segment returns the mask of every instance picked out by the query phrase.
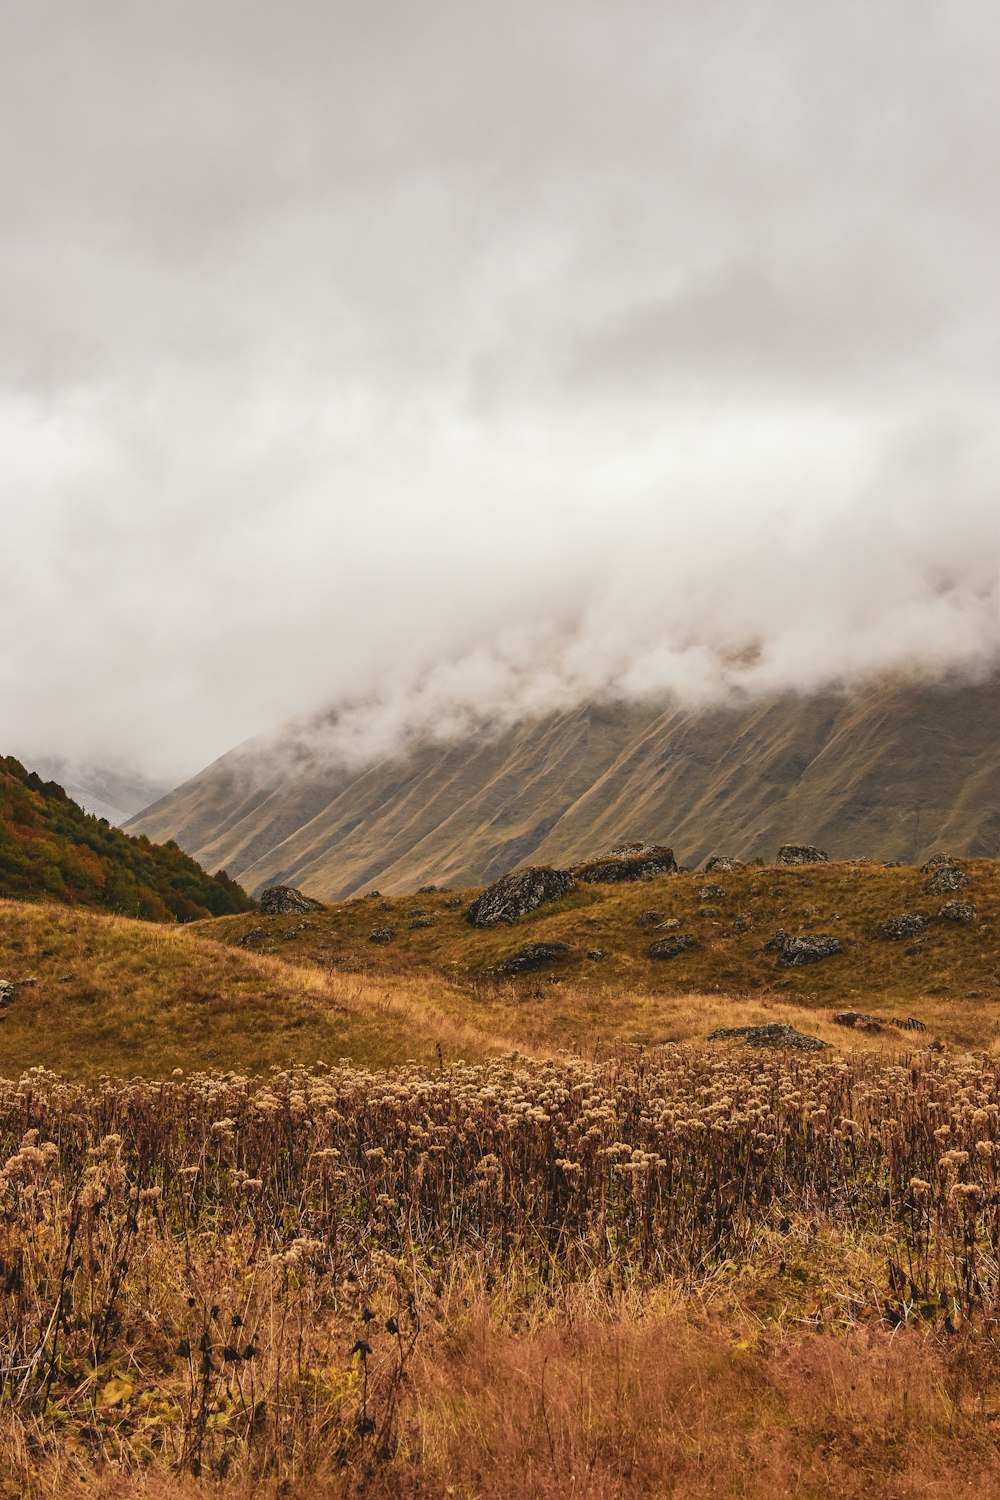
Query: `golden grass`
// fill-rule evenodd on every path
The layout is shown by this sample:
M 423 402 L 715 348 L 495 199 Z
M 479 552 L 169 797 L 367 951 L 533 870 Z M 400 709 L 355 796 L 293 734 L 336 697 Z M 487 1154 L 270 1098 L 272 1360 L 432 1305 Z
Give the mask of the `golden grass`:
M 388 1496 L 622 1500 L 629 1495 L 891 1497 L 994 1493 L 1000 1474 L 1000 1299 L 995 1218 L 1000 1100 L 998 1067 L 915 1053 L 905 1069 L 878 1061 L 713 1055 L 679 1048 L 656 1065 L 637 1055 L 599 1068 L 551 1063 L 384 1076 L 302 1069 L 257 1086 L 234 1075 L 86 1090 L 36 1073 L 0 1089 L 0 1497 L 168 1500 Z
M 347 1056 L 372 1067 L 392 1066 L 408 1060 L 433 1061 L 440 1045 L 444 1057 L 478 1057 L 493 1049 L 485 1036 L 434 1005 L 427 983 L 405 981 L 391 985 L 218 944 L 188 927 L 147 923 L 57 906 L 0 901 L 0 978 L 36 978 L 34 986 L 22 988 L 0 1018 L 0 1068 L 8 1074 L 39 1065 L 76 1077 L 93 1078 L 101 1074 L 163 1076 L 176 1067 L 188 1069 L 212 1066 L 261 1072 L 272 1066 Z

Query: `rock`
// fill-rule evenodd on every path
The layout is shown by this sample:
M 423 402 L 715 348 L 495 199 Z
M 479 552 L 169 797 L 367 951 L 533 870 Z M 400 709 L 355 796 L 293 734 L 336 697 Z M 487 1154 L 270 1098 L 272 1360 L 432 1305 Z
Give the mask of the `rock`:
M 749 1046 L 775 1048 L 785 1047 L 800 1050 L 821 1050 L 829 1048 L 830 1044 L 814 1036 L 800 1032 L 787 1023 L 768 1023 L 760 1026 L 721 1028 L 709 1034 L 709 1040 L 743 1039 Z
M 436 925 L 434 917 L 427 915 L 415 916 L 410 920 L 409 925 L 410 930 L 425 929 L 434 927 Z
M 512 924 L 544 903 L 556 900 L 572 891 L 575 884 L 573 876 L 569 871 L 529 866 L 511 873 L 494 883 L 471 903 L 465 919 L 475 927 L 489 927 L 501 924 Z
M 392 903 L 386 900 L 382 900 L 377 903 L 377 910 L 382 911 L 389 911 L 393 909 Z
M 427 894 L 436 893 L 439 889 L 434 883 L 418 887 L 417 894 Z
M 568 959 L 573 951 L 569 944 L 561 942 L 527 943 L 514 953 L 499 961 L 490 971 L 493 975 L 506 977 L 542 968 L 550 964 L 563 962 Z
M 711 901 L 725 898 L 726 894 L 725 890 L 721 885 L 714 883 L 709 883 L 699 889 L 698 896 L 699 900 L 703 901 Z
M 726 873 L 746 868 L 744 862 L 736 858 L 722 855 L 709 857 L 704 866 L 705 874 L 713 872 Z
M 709 905 L 699 908 L 697 915 L 702 918 L 712 919 L 717 918 L 721 915 L 720 909 L 714 906 Z
M 919 941 L 908 945 L 903 951 L 905 956 L 916 956 L 923 952 L 925 945 Z
M 833 1023 L 839 1025 L 868 1032 L 882 1031 L 886 1023 L 878 1018 L 859 1012 L 849 1010 L 835 1013 L 832 1018 Z
M 621 883 L 652 879 L 659 876 L 677 873 L 678 867 L 672 849 L 659 845 L 638 842 L 617 845 L 605 855 L 573 869 L 573 875 L 586 883 Z
M 375 944 L 385 944 L 390 942 L 395 938 L 396 934 L 395 928 L 377 928 L 371 931 L 368 937 L 369 942 Z
M 37 986 L 38 981 L 36 976 L 31 976 L 13 982 L 16 988 L 24 988 Z
M 975 919 L 975 909 L 971 904 L 957 900 L 952 900 L 945 903 L 940 909 L 938 914 L 940 918 L 954 922 L 969 923 Z
M 732 922 L 732 931 L 736 934 L 742 934 L 752 930 L 754 923 L 752 916 L 749 913 L 741 912 L 736 914 Z
M 923 873 L 927 874 L 931 874 L 943 866 L 948 866 L 955 865 L 956 861 L 953 856 L 940 852 L 935 852 L 921 867 Z
M 828 862 L 828 854 L 815 846 L 802 846 L 786 844 L 779 849 L 776 863 L 782 865 L 797 866 Z
M 266 939 L 268 935 L 265 929 L 260 927 L 253 927 L 246 932 L 242 937 L 237 940 L 236 946 L 247 947 L 251 946 L 254 942 Z
M 263 890 L 259 898 L 259 905 L 261 912 L 267 915 L 276 915 L 290 913 L 306 913 L 322 908 L 322 903 L 306 896 L 295 888 L 283 885 L 274 885 Z
M 640 913 L 636 920 L 636 925 L 640 927 L 655 925 L 663 919 L 663 912 L 649 909 Z
M 778 962 L 781 967 L 796 967 L 815 963 L 841 952 L 841 943 L 836 937 L 827 935 L 798 935 L 788 939 L 779 953 Z
M 966 872 L 957 865 L 949 863 L 941 863 L 931 874 L 925 885 L 924 889 L 927 894 L 938 895 L 958 890 L 970 883 L 970 878 Z
M 653 942 L 648 951 L 648 956 L 655 960 L 667 960 L 675 957 L 682 953 L 698 946 L 697 940 L 693 934 L 678 932 Z
M 458 908 L 463 904 L 460 896 L 455 895 L 447 897 L 444 903 L 444 907 L 449 910 L 454 910 Z
M 675 917 L 666 919 L 656 925 L 654 930 L 666 932 L 677 931 L 681 925 L 680 919 Z
M 781 953 L 789 940 L 789 935 L 785 929 L 779 928 L 768 938 L 764 944 L 764 951 Z
M 0 1009 L 4 1008 L 11 1003 L 14 998 L 16 990 L 15 986 L 12 982 L 4 980 L 0 980 Z
M 914 913 L 902 913 L 880 923 L 876 930 L 879 937 L 892 941 L 900 941 L 917 936 L 924 931 L 927 925 L 927 918 L 922 915 Z
M 598 962 L 605 960 L 608 956 L 607 951 L 603 949 L 593 949 L 588 951 L 587 956 L 588 960 Z

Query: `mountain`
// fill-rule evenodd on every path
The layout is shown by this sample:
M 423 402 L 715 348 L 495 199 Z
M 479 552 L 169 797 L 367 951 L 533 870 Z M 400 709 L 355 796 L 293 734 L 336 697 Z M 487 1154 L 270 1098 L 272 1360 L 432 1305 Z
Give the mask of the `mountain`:
M 105 909 L 154 921 L 191 920 L 246 911 L 254 907 L 244 890 L 222 871 L 212 877 L 171 841 L 158 848 L 143 835 L 132 838 L 85 811 L 57 784 L 29 771 L 14 757 L 0 757 L 0 897 L 59 902 Z
M 253 891 L 279 879 L 325 899 L 345 897 L 376 884 L 388 892 L 427 884 L 481 885 L 522 862 L 563 864 L 586 858 L 625 838 L 646 838 L 673 845 L 682 862 L 697 863 L 714 852 L 769 859 L 786 840 L 819 843 L 836 855 L 918 860 L 938 846 L 970 856 L 1000 854 L 1000 675 L 938 687 L 904 680 L 883 681 L 856 691 L 797 695 L 705 709 L 629 704 L 589 705 L 452 745 L 423 744 L 360 770 L 322 764 L 290 735 L 279 745 L 253 742 L 228 754 L 133 819 L 127 827 L 157 840 L 172 838 L 208 866 L 225 865 Z
M 170 786 L 146 776 L 136 768 L 127 766 L 99 765 L 60 758 L 33 756 L 32 769 L 43 779 L 56 782 L 84 811 L 118 826 L 164 795 Z

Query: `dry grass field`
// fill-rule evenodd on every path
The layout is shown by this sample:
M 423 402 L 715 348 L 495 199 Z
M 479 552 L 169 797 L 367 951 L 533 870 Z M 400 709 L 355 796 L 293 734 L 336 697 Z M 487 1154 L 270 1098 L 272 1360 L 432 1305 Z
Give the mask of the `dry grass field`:
M 718 878 L 726 897 L 702 902 L 703 875 L 681 875 L 636 887 L 583 889 L 508 928 L 477 933 L 447 892 L 358 900 L 302 917 L 250 916 L 172 927 L 35 904 L 0 902 L 0 978 L 21 982 L 0 1015 L 0 1498 L 272 1500 L 696 1497 L 926 1497 L 1000 1493 L 1000 1059 L 997 1046 L 997 866 L 969 861 L 972 923 L 932 920 L 911 953 L 875 933 L 887 915 L 937 911 L 919 871 L 862 866 L 737 872 Z M 821 1053 L 775 1052 L 704 1040 L 712 1028 L 779 1019 L 830 1042 Z M 839 934 L 844 952 L 807 970 L 781 971 L 763 941 L 777 927 Z M 572 943 L 566 964 L 502 982 L 484 972 L 524 941 Z M 699 946 L 668 964 L 647 959 L 649 908 L 695 932 Z M 923 1020 L 927 1031 L 848 1031 L 832 1022 L 837 1005 Z M 396 931 L 384 946 L 367 939 L 382 924 Z

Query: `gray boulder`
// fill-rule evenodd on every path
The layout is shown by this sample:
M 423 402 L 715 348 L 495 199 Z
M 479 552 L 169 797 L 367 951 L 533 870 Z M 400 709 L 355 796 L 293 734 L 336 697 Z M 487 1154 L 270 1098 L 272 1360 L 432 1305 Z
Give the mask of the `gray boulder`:
M 828 935 L 798 935 L 787 939 L 779 954 L 778 960 L 780 967 L 797 967 L 819 962 L 842 951 L 839 939 Z
M 682 953 L 698 946 L 697 940 L 692 934 L 679 932 L 658 940 L 651 945 L 648 951 L 648 956 L 655 960 L 667 960 L 677 957 Z
M 704 866 L 705 873 L 727 873 L 745 868 L 745 863 L 734 857 L 722 855 L 709 857 Z
M 880 923 L 876 930 L 880 937 L 892 941 L 900 941 L 917 936 L 923 932 L 927 925 L 927 918 L 921 914 L 913 913 L 902 913 Z
M 503 959 L 493 966 L 490 972 L 496 976 L 507 977 L 543 968 L 552 964 L 565 962 L 571 955 L 573 951 L 569 944 L 554 941 L 545 943 L 540 942 L 525 944 L 514 953 Z
M 817 1037 L 800 1032 L 787 1023 L 768 1023 L 757 1026 L 720 1028 L 709 1034 L 709 1040 L 729 1040 L 742 1039 L 750 1046 L 758 1048 L 789 1048 L 799 1050 L 825 1050 L 831 1045 Z
M 924 887 L 925 893 L 935 895 L 944 894 L 961 889 L 971 881 L 969 875 L 957 865 L 950 863 L 940 863 L 930 875 Z
M 511 873 L 494 883 L 471 903 L 465 918 L 473 926 L 483 928 L 504 924 L 512 924 L 544 903 L 559 899 L 574 889 L 573 875 L 569 871 L 550 868 L 529 866 Z
M 672 849 L 663 846 L 640 842 L 619 844 L 599 858 L 573 868 L 573 874 L 584 883 L 625 883 L 651 879 L 664 875 L 677 873 L 678 867 Z
M 296 888 L 284 885 L 274 885 L 263 890 L 259 898 L 259 906 L 262 913 L 269 915 L 304 913 L 322 909 L 322 903 L 306 896 Z
M 815 846 L 785 844 L 779 849 L 776 862 L 780 865 L 797 866 L 828 862 L 828 854 Z

